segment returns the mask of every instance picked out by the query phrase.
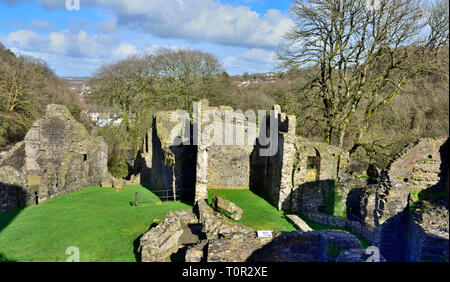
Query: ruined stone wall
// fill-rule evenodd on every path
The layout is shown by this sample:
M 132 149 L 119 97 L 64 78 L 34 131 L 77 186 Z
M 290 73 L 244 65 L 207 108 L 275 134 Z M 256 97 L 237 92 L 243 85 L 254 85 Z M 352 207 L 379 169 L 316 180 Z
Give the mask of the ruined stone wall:
M 251 156 L 251 183 L 252 189 L 257 193 L 262 190 L 264 193 L 278 209 L 284 209 L 289 210 L 291 207 L 292 175 L 295 158 L 295 132 L 296 120 L 295 116 L 289 116 L 281 112 L 280 105 L 275 105 L 270 114 L 277 124 L 278 129 L 276 138 L 277 144 L 260 145 L 260 141 L 264 133 L 266 137 L 270 137 L 270 128 L 267 121 L 266 131 L 259 129 L 259 136 Z M 275 155 L 263 155 L 261 150 L 267 150 L 272 146 L 277 146 Z
M 141 148 L 138 161 L 139 161 L 139 165 L 140 171 L 139 170 L 140 179 L 140 183 L 145 186 L 150 186 L 151 176 L 152 165 L 153 139 L 153 127 L 151 127 L 144 136 L 142 144 L 142 148 Z
M 34 192 L 27 182 L 27 179 L 24 173 L 10 166 L 2 166 L 0 169 L 0 214 L 7 212 L 14 209 L 29 205 L 35 204 L 35 196 Z
M 293 177 L 292 210 L 302 212 L 318 212 L 318 211 L 331 213 L 334 211 L 336 202 L 340 202 L 344 195 L 340 195 L 338 190 L 339 166 L 340 159 L 343 152 L 337 147 L 318 142 L 312 142 L 304 138 L 297 138 L 296 149 L 296 159 Z M 336 199 L 336 196 L 340 196 L 340 199 Z
M 429 205 L 424 202 L 421 202 L 410 209 L 410 217 L 408 222 L 408 226 L 405 248 L 405 261 L 425 262 L 427 261 L 440 262 L 449 262 L 449 229 L 448 206 L 442 205 Z
M 216 116 L 217 120 L 222 121 L 219 128 L 223 128 L 223 132 L 221 140 L 222 145 L 212 144 L 208 147 L 208 189 L 248 189 L 250 176 L 250 156 L 254 148 L 254 144 L 257 132 L 256 124 L 248 122 L 247 118 L 243 114 L 236 112 L 230 107 L 207 107 L 204 103 L 202 111 L 214 111 Z M 237 143 L 236 136 L 239 125 L 243 130 L 243 143 Z M 248 127 L 254 128 L 255 132 L 255 136 L 249 138 Z M 226 138 L 231 136 L 231 143 L 227 143 Z
M 344 228 L 348 229 L 351 233 L 356 235 L 362 238 L 369 243 L 374 246 L 379 246 L 379 236 L 376 229 L 371 229 L 366 225 L 358 221 L 336 217 L 329 215 L 318 213 L 304 213 L 303 216 L 309 220 L 313 221 L 313 222 L 328 226 L 339 228 Z
M 71 116 L 67 108 L 61 105 L 47 105 L 45 117 L 35 122 L 26 135 L 24 142 L 18 144 L 0 161 L 0 165 L 14 168 L 18 173 L 22 173 L 26 179 L 26 184 L 21 180 L 19 184 L 27 193 L 27 200 L 25 204 L 32 204 L 31 198 L 35 198 L 39 202 L 81 189 L 88 186 L 100 184 L 101 180 L 107 173 L 107 146 L 101 137 L 94 138 L 88 135 L 86 129 Z M 8 179 L 1 177 L 0 182 L 8 184 Z M 24 206 L 22 201 L 18 206 Z
M 257 143 L 251 157 L 251 180 L 252 190 L 257 192 L 263 189 L 265 194 L 278 209 L 289 210 L 300 212 L 313 212 L 338 209 L 345 214 L 345 200 L 346 194 L 336 190 L 338 183 L 341 159 L 349 158 L 342 150 L 334 146 L 318 142 L 312 142 L 304 138 L 295 136 L 295 129 L 296 121 L 295 116 L 288 116 L 281 112 L 280 106 L 274 105 L 272 114 L 277 117 L 278 127 L 278 149 L 276 154 L 272 156 L 260 156 L 260 150 L 268 147 Z M 335 208 L 335 202 L 340 203 Z M 338 194 L 340 199 L 335 199 Z M 269 131 L 265 136 L 269 136 Z M 264 133 L 260 131 L 260 135 Z
M 438 184 L 444 187 L 445 183 L 445 175 L 448 169 L 447 161 L 442 158 L 448 158 L 441 151 L 448 138 L 424 138 L 405 147 L 391 162 L 381 174 L 381 192 L 379 206 L 379 210 L 380 224 L 391 217 L 402 211 L 408 204 L 409 195 L 415 196 L 424 190 Z
M 448 138 L 424 138 L 405 147 L 381 173 L 379 185 L 376 190 L 361 197 L 362 201 L 370 203 L 366 205 L 366 216 L 364 220 L 367 226 L 373 225 L 375 230 L 379 235 L 380 252 L 390 261 L 443 261 L 448 260 L 449 219 L 448 212 L 448 196 L 445 192 L 445 184 L 448 167 Z M 369 222 L 373 219 L 373 223 Z
M 151 190 L 163 200 L 176 200 L 181 197 L 190 197 L 194 190 L 196 153 L 196 147 L 191 145 L 182 145 L 181 141 L 176 139 L 182 138 L 183 133 L 181 128 L 174 134 L 179 117 L 176 112 L 159 112 L 155 114 L 152 129 L 152 145 L 150 177 L 148 184 L 144 183 L 144 185 L 148 185 Z

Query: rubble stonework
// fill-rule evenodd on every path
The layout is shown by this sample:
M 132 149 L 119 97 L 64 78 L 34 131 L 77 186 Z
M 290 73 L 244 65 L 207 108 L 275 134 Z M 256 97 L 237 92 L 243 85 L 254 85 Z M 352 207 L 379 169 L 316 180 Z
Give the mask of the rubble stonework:
M 241 208 L 240 208 L 230 201 L 227 200 L 217 195 L 213 195 L 212 202 L 213 208 L 220 212 L 220 211 L 224 211 L 225 215 L 233 219 L 234 220 L 240 220 L 241 217 L 243 212 Z
M 147 262 L 167 262 L 171 261 L 171 256 L 179 250 L 182 246 L 181 238 L 184 232 L 184 227 L 188 224 L 195 224 L 199 222 L 193 212 L 188 210 L 183 210 L 176 212 L 172 212 L 167 215 L 162 222 L 143 235 L 140 239 L 140 245 L 139 250 L 141 254 L 141 260 Z
M 260 140 L 264 137 L 271 135 L 270 128 L 266 128 L 266 132 L 260 129 L 257 141 L 251 157 L 251 189 L 255 191 L 263 189 L 265 194 L 268 195 L 274 205 L 279 209 L 283 209 L 290 210 L 291 206 L 292 176 L 296 153 L 294 144 L 296 139 L 295 132 L 296 120 L 295 116 L 282 113 L 280 105 L 274 105 L 271 114 L 266 116 L 275 120 L 277 127 L 276 137 L 277 144 L 262 145 Z M 261 154 L 262 150 L 270 148 L 272 146 L 277 147 L 276 154 L 272 155 Z
M 299 230 L 303 232 L 313 231 L 309 225 L 299 217 L 296 215 L 286 215 L 286 218 L 293 223 L 295 227 Z
M 296 164 L 294 168 L 292 199 L 292 210 L 304 213 L 309 212 L 317 212 L 320 208 L 323 211 L 332 212 L 327 205 L 327 196 L 339 193 L 337 189 L 339 180 L 339 165 L 342 158 L 346 157 L 340 148 L 319 142 L 312 142 L 304 138 L 298 137 L 296 145 Z M 345 195 L 340 196 L 345 199 Z
M 208 101 L 204 99 L 197 103 L 195 115 L 197 120 L 193 121 L 197 136 L 198 147 L 197 160 L 196 200 L 207 198 L 207 189 L 249 189 L 250 169 L 250 164 L 249 159 L 254 147 L 254 141 L 249 133 L 250 128 L 254 130 L 255 138 L 257 133 L 257 126 L 246 119 L 245 115 L 239 112 L 235 112 L 233 108 L 224 106 L 216 107 L 210 107 Z M 236 139 L 237 131 L 240 126 L 243 128 L 243 143 L 238 143 Z M 222 129 L 224 132 L 207 131 L 206 129 L 214 124 L 216 129 Z M 233 140 L 226 140 L 232 135 Z
M 207 100 L 201 100 L 194 109 L 193 115 L 187 117 L 189 134 L 178 127 L 175 138 L 170 133 L 176 124 L 177 118 L 173 119 L 174 112 L 157 112 L 152 129 L 152 137 L 143 140 L 146 147 L 151 143 L 153 149 L 151 153 L 147 149 L 142 150 L 153 159 L 147 165 L 152 186 L 177 196 L 180 190 L 186 193 L 207 210 L 203 200 L 208 199 L 208 189 L 229 189 L 244 188 L 265 196 L 277 208 L 306 216 L 310 220 L 341 228 L 347 228 L 383 250 L 388 260 L 423 259 L 433 244 L 427 232 L 439 236 L 435 228 L 431 228 L 433 219 L 424 224 L 409 212 L 410 204 L 421 201 L 422 194 L 436 186 L 441 187 L 448 169 L 444 167 L 446 162 L 441 152 L 446 138 L 426 138 L 407 146 L 380 174 L 377 165 L 351 160 L 348 153 L 335 146 L 309 140 L 295 135 L 296 118 L 282 112 L 280 105 L 275 105 L 262 122 L 258 120 L 254 142 L 247 141 L 250 132 L 256 125 L 247 121 L 245 116 L 229 107 L 210 107 Z M 222 129 L 237 123 L 246 126 L 245 145 L 218 145 L 214 143 L 216 137 L 214 130 L 202 135 L 203 130 L 213 124 L 217 117 Z M 272 145 L 277 148 L 275 154 L 262 154 Z M 264 140 L 273 135 L 275 144 L 264 144 Z M 173 145 L 175 140 L 189 140 L 189 144 Z M 275 121 L 277 132 L 271 132 L 269 121 Z M 217 235 L 213 228 L 206 228 L 210 234 L 209 239 Z M 217 227 L 223 218 L 217 213 L 218 222 L 211 224 Z M 198 248 L 191 246 L 194 254 L 200 254 Z M 421 218 L 434 218 L 425 212 Z M 208 224 L 210 217 L 205 222 L 203 217 L 201 224 Z M 191 145 L 200 135 L 199 143 Z M 226 115 L 226 111 L 234 113 L 231 117 Z M 195 255 L 190 259 L 201 259 Z M 141 180 L 147 178 L 141 173 Z M 408 237 L 408 232 L 416 234 Z
M 448 163 L 447 156 L 440 151 L 444 149 L 444 143 L 448 144 L 448 138 L 424 138 L 405 147 L 390 163 L 382 173 L 380 177 L 380 199 L 379 205 L 384 206 L 378 210 L 378 216 L 381 224 L 386 220 L 402 211 L 408 204 L 409 194 L 417 194 L 426 189 L 439 184 L 444 190 L 445 179 L 448 168 Z
M 327 196 L 338 192 L 336 188 L 339 181 L 339 165 L 342 160 L 347 157 L 342 150 L 334 146 L 318 142 L 312 142 L 304 138 L 295 136 L 295 116 L 288 116 L 280 112 L 278 115 L 279 130 L 278 135 L 278 151 L 276 155 L 272 156 L 260 156 L 258 153 L 260 148 L 264 148 L 257 143 L 252 158 L 252 185 L 256 191 L 260 187 L 264 187 L 265 192 L 271 199 L 273 203 L 278 209 L 289 210 L 297 212 L 316 212 L 320 209 L 327 209 Z M 274 108 L 275 112 L 281 111 L 277 104 Z
M 219 236 L 227 236 L 234 233 L 247 233 L 252 232 L 252 229 L 241 224 L 234 222 L 229 221 L 222 218 L 218 217 L 216 212 L 211 208 L 205 200 L 198 200 L 197 204 L 199 219 L 199 223 L 201 223 L 203 227 L 203 231 L 208 239 L 215 238 Z
M 308 141 L 295 135 L 296 127 L 296 118 L 282 112 L 280 105 L 275 105 L 270 113 L 265 116 L 263 121 L 256 124 L 252 122 L 241 112 L 225 106 L 210 107 L 207 100 L 197 101 L 192 116 L 184 117 L 187 124 L 179 126 L 183 117 L 177 112 L 159 112 L 155 114 L 152 130 L 152 139 L 147 136 L 143 140 L 142 159 L 144 160 L 141 180 L 154 190 L 161 191 L 171 199 L 176 199 L 177 191 L 181 191 L 185 194 L 191 194 L 195 201 L 208 198 L 208 189 L 242 189 L 263 190 L 278 209 L 298 211 L 316 211 L 325 205 L 325 195 L 333 193 L 339 177 L 339 162 L 343 160 L 343 152 L 336 147 L 321 143 Z M 261 139 L 271 136 L 270 127 L 265 125 L 265 129 L 257 127 L 269 122 L 271 116 L 277 127 L 275 134 L 276 144 L 262 144 Z M 244 130 L 244 143 L 227 144 L 226 135 L 233 135 L 234 139 L 239 124 Z M 215 124 L 226 132 L 218 132 L 204 130 Z M 269 148 L 276 148 L 275 154 L 261 154 Z M 151 143 L 152 153 L 147 150 Z M 180 140 L 189 141 L 180 145 Z M 216 142 L 221 141 L 222 146 Z M 150 154 L 152 161 L 148 160 Z M 195 146 L 192 141 L 197 141 Z
M 388 261 L 448 261 L 449 252 L 448 245 L 449 236 L 448 195 L 445 191 L 445 184 L 448 173 L 448 138 L 424 138 L 405 147 L 381 173 L 379 186 L 375 194 L 376 201 L 372 209 L 366 212 L 373 213 L 375 229 L 378 233 L 381 251 Z
M 26 193 L 26 202 L 19 198 L 17 203 L 3 203 L 7 198 L 0 198 L 2 202 L 1 206 L 21 206 L 39 202 L 81 189 L 88 186 L 100 185 L 102 178 L 107 174 L 107 146 L 101 137 L 94 138 L 89 136 L 85 128 L 72 117 L 65 106 L 52 104 L 47 106 L 46 113 L 42 119 L 36 121 L 26 135 L 24 141 L 13 147 L 0 161 L 0 167 L 7 166 L 12 167 L 16 170 L 16 174 L 22 180 L 18 183 Z M 2 176 L 0 181 L 3 185 L 8 183 L 8 177 Z
M 18 208 L 28 205 L 31 205 L 35 203 L 35 197 L 34 192 L 27 182 L 26 175 L 12 167 L 8 166 L 2 166 L 0 169 L 0 214 Z
M 169 213 L 161 223 L 152 228 L 141 237 L 139 251 L 143 262 L 183 261 L 190 262 L 243 262 L 248 261 L 261 262 L 265 261 L 284 262 L 322 262 L 335 261 L 339 254 L 345 250 L 361 248 L 361 244 L 357 238 L 349 233 L 341 231 L 326 230 L 306 232 L 297 231 L 289 232 L 274 231 L 270 238 L 261 238 L 250 228 L 218 216 L 205 200 L 198 200 L 196 208 L 192 211 L 187 210 Z M 188 226 L 201 224 L 201 234 L 197 234 L 197 240 L 191 236 L 190 240 L 182 239 L 190 232 Z

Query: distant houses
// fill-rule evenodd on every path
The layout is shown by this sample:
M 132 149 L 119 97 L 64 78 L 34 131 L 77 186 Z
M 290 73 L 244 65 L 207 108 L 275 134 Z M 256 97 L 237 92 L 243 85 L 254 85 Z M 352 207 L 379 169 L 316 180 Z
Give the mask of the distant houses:
M 84 114 L 89 117 L 90 121 L 95 124 L 96 127 L 104 127 L 110 125 L 116 126 L 120 125 L 124 118 L 120 118 L 117 114 L 112 113 L 92 112 L 87 111 L 83 111 L 83 115 Z
M 253 84 L 264 83 L 273 83 L 279 80 L 280 80 L 277 76 L 277 74 L 273 72 L 268 72 L 270 73 L 258 74 L 254 74 L 251 79 L 245 80 L 239 83 L 238 86 L 241 87 L 247 87 Z

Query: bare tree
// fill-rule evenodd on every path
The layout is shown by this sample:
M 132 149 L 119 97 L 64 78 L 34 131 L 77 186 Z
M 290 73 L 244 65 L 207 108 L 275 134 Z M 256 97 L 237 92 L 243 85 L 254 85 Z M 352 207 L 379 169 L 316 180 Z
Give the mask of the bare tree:
M 22 139 L 34 120 L 42 115 L 45 109 L 45 105 L 52 103 L 60 103 L 66 105 L 73 113 L 79 102 L 73 92 L 58 78 L 44 61 L 27 56 L 16 56 L 12 51 L 8 50 L 0 43 L 0 146 L 10 143 L 16 142 Z
M 159 84 L 161 91 L 165 93 L 161 96 L 166 99 L 166 104 L 172 105 L 177 103 L 177 107 L 188 108 L 192 100 L 198 98 L 206 98 L 214 94 L 213 83 L 213 78 L 219 76 L 223 71 L 222 65 L 216 57 L 210 54 L 195 50 L 162 48 L 156 52 L 154 60 L 156 65 Z
M 343 148 L 348 127 L 358 110 L 362 112 L 363 120 L 359 126 L 358 134 L 354 138 L 350 145 L 352 152 L 359 147 L 374 115 L 400 93 L 404 87 L 420 74 L 433 71 L 436 60 L 448 60 L 443 50 L 448 50 L 448 1 L 444 0 L 431 1 L 405 0 L 295 0 L 290 11 L 295 23 L 293 29 L 285 35 L 286 44 L 278 56 L 282 63 L 281 68 L 293 69 L 307 66 L 318 70 L 301 90 L 321 101 L 321 107 L 325 121 L 325 138 L 328 143 L 336 143 Z
M 126 158 L 126 152 L 131 143 L 135 159 L 141 146 L 142 138 L 150 126 L 153 113 L 158 110 L 166 110 L 180 108 L 187 108 L 193 100 L 202 97 L 207 97 L 213 92 L 215 87 L 211 84 L 222 72 L 222 68 L 217 58 L 212 55 L 192 50 L 163 48 L 151 55 L 132 56 L 114 63 L 102 66 L 96 73 L 91 82 L 93 89 L 90 99 L 93 103 L 102 106 L 106 109 L 119 114 L 124 119 L 119 127 L 109 127 L 103 130 L 110 148 L 110 169 L 121 171 Z

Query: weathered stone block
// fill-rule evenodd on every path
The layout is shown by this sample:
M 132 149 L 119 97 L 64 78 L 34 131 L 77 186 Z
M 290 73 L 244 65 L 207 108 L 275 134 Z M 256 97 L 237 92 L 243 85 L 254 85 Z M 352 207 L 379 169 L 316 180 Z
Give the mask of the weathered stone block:
M 204 256 L 205 252 L 204 248 L 205 249 L 208 243 L 208 240 L 203 240 L 192 246 L 189 246 L 187 250 L 186 249 L 185 261 L 188 262 L 199 262 L 207 260 Z
M 107 188 L 105 187 L 111 188 L 115 185 L 113 183 L 113 179 L 112 175 L 107 175 L 106 177 L 102 178 L 101 183 L 101 187 Z
M 224 235 L 236 233 L 248 233 L 254 231 L 250 228 L 241 224 L 229 221 L 222 219 L 215 215 L 214 210 L 207 204 L 206 200 L 198 200 L 197 205 L 199 216 L 199 221 L 203 226 L 203 231 L 206 235 L 208 239 L 212 238 L 216 238 L 220 235 Z
M 113 183 L 114 188 L 118 189 L 122 189 L 123 187 L 126 183 L 124 179 L 122 179 L 114 178 Z
M 181 210 L 183 211 L 172 212 L 167 215 L 161 223 L 144 234 L 140 239 L 139 251 L 141 254 L 141 258 L 142 262 L 171 262 L 171 256 L 177 252 L 182 246 L 182 236 L 184 232 L 184 227 L 190 223 L 196 223 L 198 222 L 195 214 L 188 210 Z
M 286 218 L 293 223 L 295 227 L 299 230 L 303 232 L 313 231 L 313 229 L 309 227 L 309 225 L 299 217 L 296 215 L 286 215 Z
M 243 210 L 233 203 L 217 195 L 213 195 L 212 202 L 213 208 L 220 212 L 224 212 L 223 214 L 233 219 L 234 220 L 238 220 L 242 217 Z

